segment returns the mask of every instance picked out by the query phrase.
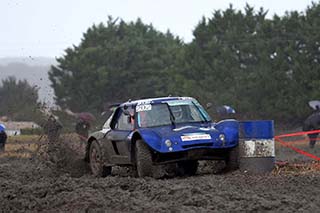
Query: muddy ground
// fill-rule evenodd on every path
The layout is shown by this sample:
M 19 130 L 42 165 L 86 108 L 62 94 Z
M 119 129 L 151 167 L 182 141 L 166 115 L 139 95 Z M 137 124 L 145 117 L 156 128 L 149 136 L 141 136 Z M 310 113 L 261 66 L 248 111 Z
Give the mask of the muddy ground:
M 295 167 L 291 164 L 276 168 L 272 173 L 263 175 L 251 174 L 239 171 L 228 173 L 219 173 L 219 164 L 209 164 L 201 161 L 201 166 L 197 175 L 190 177 L 175 177 L 158 179 L 150 178 L 137 178 L 130 176 L 125 168 L 115 168 L 112 176 L 105 178 L 96 178 L 91 176 L 88 167 L 74 147 L 70 149 L 64 147 L 63 151 L 58 155 L 58 159 L 48 159 L 45 153 L 39 154 L 31 154 L 35 151 L 32 145 L 35 141 L 27 141 L 11 140 L 7 145 L 7 154 L 0 155 L 0 212 L 16 211 L 71 212 L 193 212 L 233 212 L 237 211 L 274 212 L 318 212 L 320 208 L 320 173 L 318 164 L 308 167 Z M 301 160 L 297 154 L 277 146 L 276 151 L 282 162 L 294 159 Z M 72 140 L 65 138 L 64 143 L 71 144 Z M 20 154 L 27 151 L 27 155 Z

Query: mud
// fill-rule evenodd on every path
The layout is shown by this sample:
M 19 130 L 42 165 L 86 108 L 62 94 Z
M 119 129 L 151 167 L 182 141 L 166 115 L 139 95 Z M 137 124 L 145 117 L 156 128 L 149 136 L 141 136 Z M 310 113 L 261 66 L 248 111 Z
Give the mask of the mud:
M 150 178 L 136 178 L 128 175 L 128 169 L 116 167 L 113 171 L 112 176 L 104 178 L 96 178 L 91 176 L 87 165 L 82 159 L 81 152 L 73 147 L 61 145 L 63 149 L 57 158 L 50 159 L 45 153 L 23 157 L 15 157 L 4 155 L 0 156 L 0 212 L 16 211 L 20 212 L 30 211 L 59 212 L 57 211 L 70 212 L 192 212 L 234 212 L 238 211 L 273 212 L 294 212 L 298 211 L 309 212 L 316 212 L 320 210 L 320 185 L 320 170 L 286 170 L 279 168 L 271 174 L 259 175 L 246 174 L 239 171 L 228 173 L 221 173 L 219 167 L 224 167 L 219 163 L 213 163 L 201 162 L 199 172 L 193 177 L 175 177 L 158 179 Z M 64 140 L 69 144 L 73 140 Z M 280 157 L 282 152 L 278 150 Z M 287 156 L 284 151 L 283 157 Z M 20 153 L 22 148 L 18 148 Z

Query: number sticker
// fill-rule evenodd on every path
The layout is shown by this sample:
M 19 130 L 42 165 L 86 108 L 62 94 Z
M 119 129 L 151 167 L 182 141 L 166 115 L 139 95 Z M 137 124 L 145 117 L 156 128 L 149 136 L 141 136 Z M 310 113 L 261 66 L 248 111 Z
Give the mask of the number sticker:
M 150 111 L 152 109 L 152 105 L 150 104 L 140 104 L 142 105 L 138 105 L 137 104 L 136 109 L 137 112 L 146 111 Z

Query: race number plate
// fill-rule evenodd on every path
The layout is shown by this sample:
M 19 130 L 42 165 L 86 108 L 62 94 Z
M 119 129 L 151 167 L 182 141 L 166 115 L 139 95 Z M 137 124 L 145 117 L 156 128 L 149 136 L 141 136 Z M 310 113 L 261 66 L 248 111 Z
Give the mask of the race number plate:
M 152 109 L 152 105 L 150 104 L 140 104 L 142 105 L 137 105 L 136 108 L 136 112 L 146 111 L 150 111 Z

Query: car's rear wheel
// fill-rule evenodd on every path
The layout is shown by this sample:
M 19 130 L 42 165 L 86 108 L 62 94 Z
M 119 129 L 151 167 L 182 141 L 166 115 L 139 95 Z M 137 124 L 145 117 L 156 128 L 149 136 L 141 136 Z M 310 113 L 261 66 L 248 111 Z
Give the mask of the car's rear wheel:
M 98 141 L 93 141 L 90 146 L 89 156 L 90 164 L 91 171 L 94 176 L 99 177 L 105 177 L 109 175 L 111 175 L 112 167 L 109 166 L 109 167 L 104 166 L 103 162 L 103 158 L 100 146 L 97 142 Z
M 188 160 L 190 161 L 186 161 L 178 162 L 178 174 L 184 176 L 191 176 L 196 174 L 198 167 L 198 161 L 196 160 Z
M 135 144 L 136 152 L 136 158 L 137 174 L 139 177 L 152 176 L 152 171 L 153 167 L 152 162 L 152 158 L 150 150 L 148 146 L 141 140 L 137 140 Z
M 227 171 L 231 171 L 235 170 L 239 168 L 239 145 L 237 145 L 237 146 L 231 149 L 228 154 L 227 158 L 225 162 L 226 162 L 226 169 Z

